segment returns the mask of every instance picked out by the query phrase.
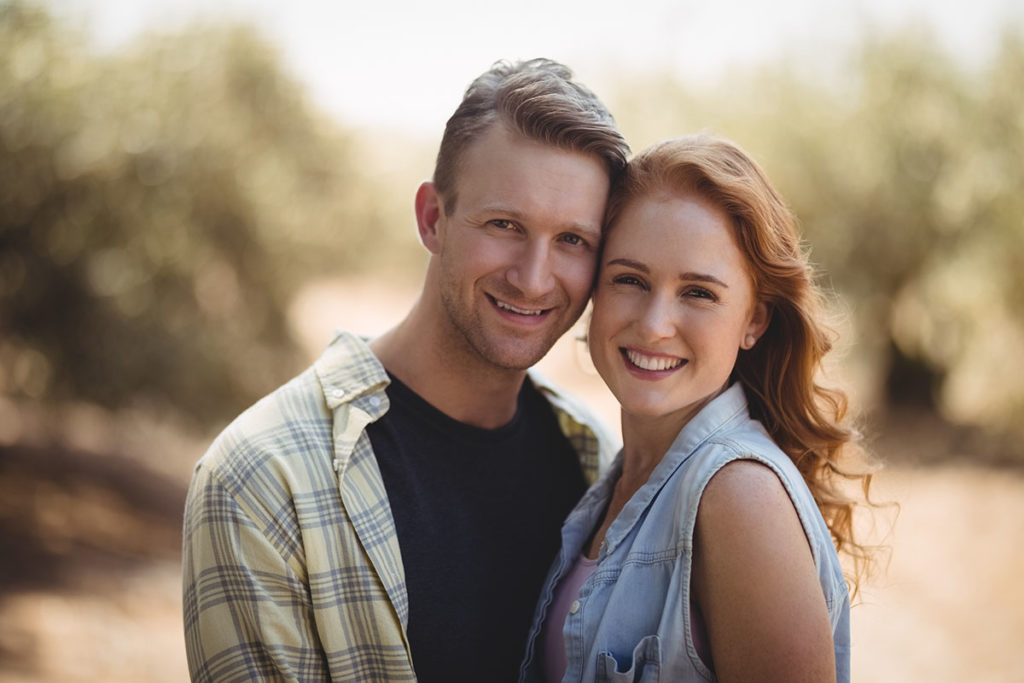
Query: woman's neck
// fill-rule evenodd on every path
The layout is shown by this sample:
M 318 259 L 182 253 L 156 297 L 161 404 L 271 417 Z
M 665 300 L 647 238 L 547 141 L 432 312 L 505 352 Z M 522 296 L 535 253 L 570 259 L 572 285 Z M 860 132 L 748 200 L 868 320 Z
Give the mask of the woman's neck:
M 603 518 L 585 548 L 585 555 L 592 560 L 598 558 L 601 545 L 609 528 L 632 497 L 648 480 L 651 474 L 663 458 L 681 428 L 678 421 L 662 418 L 643 418 L 622 412 L 623 452 L 622 471 L 615 485 Z
M 677 415 L 669 415 L 653 417 L 630 415 L 624 412 L 621 416 L 623 443 L 623 478 L 629 481 L 641 481 L 641 485 L 662 459 L 677 436 L 688 420 Z

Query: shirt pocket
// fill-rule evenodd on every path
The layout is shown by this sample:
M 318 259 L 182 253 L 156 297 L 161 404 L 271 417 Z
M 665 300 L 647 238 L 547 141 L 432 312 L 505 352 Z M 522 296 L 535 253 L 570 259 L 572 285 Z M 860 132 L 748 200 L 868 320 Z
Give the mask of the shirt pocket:
M 629 659 L 608 651 L 601 652 L 597 655 L 596 680 L 600 682 L 606 682 L 623 683 L 627 682 L 638 683 L 655 683 L 660 680 L 661 659 L 660 654 L 660 639 L 658 635 L 650 635 L 643 638 L 634 648 Z

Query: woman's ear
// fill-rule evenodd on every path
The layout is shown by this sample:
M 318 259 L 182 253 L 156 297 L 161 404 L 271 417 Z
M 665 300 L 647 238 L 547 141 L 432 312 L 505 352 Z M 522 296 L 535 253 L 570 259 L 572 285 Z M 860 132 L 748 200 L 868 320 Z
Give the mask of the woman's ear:
M 422 243 L 430 252 L 435 254 L 439 253 L 442 239 L 440 232 L 439 225 L 443 217 L 443 207 L 442 200 L 433 182 L 425 181 L 420 184 L 415 197 L 415 212 L 419 236 Z
M 755 305 L 746 329 L 741 345 L 744 350 L 748 350 L 752 348 L 767 329 L 771 320 L 772 308 L 769 303 L 762 301 L 758 301 Z

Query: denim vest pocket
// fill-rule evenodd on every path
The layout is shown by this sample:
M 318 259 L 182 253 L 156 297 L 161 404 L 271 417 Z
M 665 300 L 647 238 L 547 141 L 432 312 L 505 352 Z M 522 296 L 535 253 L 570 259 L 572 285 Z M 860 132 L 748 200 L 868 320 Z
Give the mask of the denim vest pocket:
M 601 652 L 597 655 L 596 681 L 606 681 L 612 683 L 657 683 L 660 678 L 661 659 L 660 654 L 660 639 L 658 635 L 650 635 L 643 638 L 633 650 L 630 660 L 607 651 Z

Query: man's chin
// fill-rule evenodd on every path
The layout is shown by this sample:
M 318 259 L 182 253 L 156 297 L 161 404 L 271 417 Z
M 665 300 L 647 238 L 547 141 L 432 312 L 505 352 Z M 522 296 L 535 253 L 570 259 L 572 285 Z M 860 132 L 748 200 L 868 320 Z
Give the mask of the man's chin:
M 482 358 L 497 368 L 510 371 L 526 371 L 540 361 L 548 352 L 555 342 L 537 342 L 526 344 L 522 342 L 492 341 L 483 348 L 477 349 Z

